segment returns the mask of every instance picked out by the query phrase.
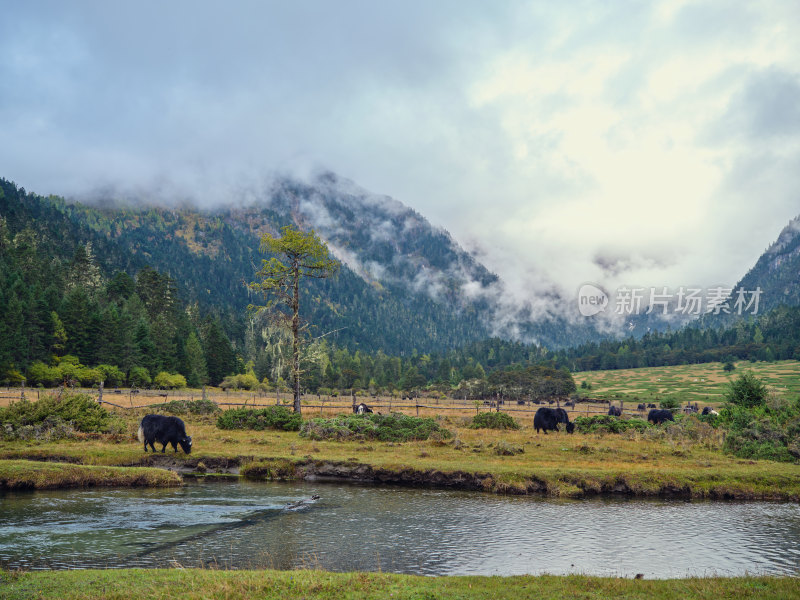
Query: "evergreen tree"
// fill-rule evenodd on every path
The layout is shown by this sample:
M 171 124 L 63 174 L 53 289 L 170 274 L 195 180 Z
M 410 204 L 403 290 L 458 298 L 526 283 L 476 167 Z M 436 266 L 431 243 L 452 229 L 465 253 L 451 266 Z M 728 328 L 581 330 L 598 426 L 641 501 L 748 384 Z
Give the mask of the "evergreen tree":
M 274 309 L 272 313 L 276 318 L 290 327 L 292 334 L 292 378 L 294 397 L 294 412 L 301 413 L 300 392 L 300 349 L 301 341 L 300 298 L 300 278 L 322 279 L 330 276 L 338 270 L 338 263 L 330 257 L 327 248 L 313 230 L 306 234 L 290 226 L 281 228 L 282 236 L 277 238 L 265 233 L 261 238 L 260 251 L 266 254 L 279 254 L 286 262 L 274 257 L 269 260 L 263 259 L 261 268 L 256 274 L 258 281 L 250 284 L 250 289 L 263 293 L 267 298 L 267 305 L 258 308 L 266 310 Z
M 207 380 L 207 374 L 206 363 L 201 344 L 199 339 L 194 331 L 192 331 L 186 341 L 185 347 L 185 351 L 188 369 L 188 373 L 186 376 L 188 386 L 193 387 L 199 387 L 205 384 Z
M 230 342 L 221 327 L 218 319 L 207 318 L 204 327 L 202 344 L 206 362 L 208 380 L 213 385 L 219 385 L 225 376 L 236 372 L 237 368 L 236 357 Z

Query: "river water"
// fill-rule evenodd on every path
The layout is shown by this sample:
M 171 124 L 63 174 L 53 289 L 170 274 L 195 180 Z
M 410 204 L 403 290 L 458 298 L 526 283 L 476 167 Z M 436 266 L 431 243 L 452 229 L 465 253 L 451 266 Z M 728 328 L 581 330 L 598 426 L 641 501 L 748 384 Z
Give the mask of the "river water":
M 800 505 L 788 503 L 691 502 L 671 500 L 595 499 L 570 501 L 435 490 L 334 484 L 197 481 L 176 489 L 99 489 L 0 494 L 0 567 L 33 569 L 47 568 L 209 566 L 224 568 L 319 568 L 335 571 L 363 570 L 433 575 L 503 575 L 549 573 L 630 576 L 640 573 L 651 579 L 693 576 L 800 573 Z M 321 499 L 296 507 L 286 505 L 316 495 Z

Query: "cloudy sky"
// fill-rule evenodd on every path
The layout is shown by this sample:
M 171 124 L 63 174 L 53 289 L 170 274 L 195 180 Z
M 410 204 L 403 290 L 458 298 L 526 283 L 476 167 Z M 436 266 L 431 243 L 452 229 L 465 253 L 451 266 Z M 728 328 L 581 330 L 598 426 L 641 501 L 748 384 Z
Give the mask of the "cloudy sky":
M 307 174 L 327 168 L 372 191 L 394 196 L 441 226 L 525 295 L 552 281 L 572 293 L 585 281 L 616 285 L 730 285 L 740 278 L 800 208 L 800 3 L 793 1 L 632 2 L 298 1 L 57 2 L 0 0 L 0 175 L 33 191 L 79 197 L 106 185 L 194 195 L 201 202 L 230 201 L 243 188 L 275 173 Z

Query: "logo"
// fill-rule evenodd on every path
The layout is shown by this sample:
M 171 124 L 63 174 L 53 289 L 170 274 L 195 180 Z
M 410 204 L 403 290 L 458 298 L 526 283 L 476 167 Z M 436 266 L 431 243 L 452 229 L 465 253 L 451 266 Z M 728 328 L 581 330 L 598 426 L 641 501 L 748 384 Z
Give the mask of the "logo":
M 609 298 L 605 291 L 593 284 L 584 284 L 580 289 L 578 295 L 578 307 L 581 315 L 588 317 L 593 316 L 605 310 L 609 303 Z

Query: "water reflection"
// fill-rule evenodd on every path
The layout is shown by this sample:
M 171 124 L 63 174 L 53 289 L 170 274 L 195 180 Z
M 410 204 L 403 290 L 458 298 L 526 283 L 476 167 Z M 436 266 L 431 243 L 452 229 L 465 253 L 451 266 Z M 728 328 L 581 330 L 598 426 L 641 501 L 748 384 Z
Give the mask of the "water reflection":
M 800 563 L 800 506 L 793 504 L 612 500 L 558 501 L 433 490 L 414 490 L 365 486 L 200 482 L 175 490 L 99 490 L 42 492 L 0 495 L 0 562 L 8 568 L 145 567 L 216 565 L 223 567 L 319 567 L 330 570 L 377 570 L 428 575 L 471 574 L 581 573 L 630 576 L 639 572 L 650 578 L 754 573 L 797 574 Z M 323 496 L 317 503 L 299 510 L 286 510 L 287 503 L 316 494 Z

